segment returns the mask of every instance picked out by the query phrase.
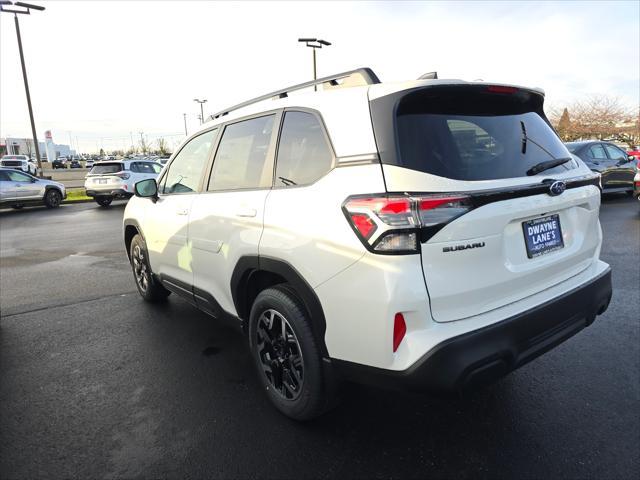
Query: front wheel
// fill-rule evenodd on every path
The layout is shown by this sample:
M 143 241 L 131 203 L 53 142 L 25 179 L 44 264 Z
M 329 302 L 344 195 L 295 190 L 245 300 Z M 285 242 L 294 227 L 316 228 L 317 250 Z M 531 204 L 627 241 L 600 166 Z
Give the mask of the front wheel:
M 56 208 L 60 205 L 62 200 L 62 196 L 60 192 L 56 189 L 49 189 L 45 195 L 44 202 L 47 208 Z
M 101 207 L 107 207 L 112 203 L 113 199 L 112 197 L 96 197 L 95 200 Z
M 148 260 L 148 255 L 145 243 L 141 235 L 137 234 L 133 237 L 130 246 L 130 260 L 138 291 L 144 300 L 152 303 L 163 301 L 169 296 L 170 292 L 161 285 L 156 279 L 152 273 Z
M 260 380 L 274 406 L 285 415 L 296 420 L 310 420 L 324 413 L 333 403 L 334 389 L 329 379 L 325 378 L 320 351 L 311 327 L 310 318 L 294 291 L 285 284 L 262 291 L 257 297 L 251 309 L 249 324 L 249 340 L 251 352 L 255 362 Z

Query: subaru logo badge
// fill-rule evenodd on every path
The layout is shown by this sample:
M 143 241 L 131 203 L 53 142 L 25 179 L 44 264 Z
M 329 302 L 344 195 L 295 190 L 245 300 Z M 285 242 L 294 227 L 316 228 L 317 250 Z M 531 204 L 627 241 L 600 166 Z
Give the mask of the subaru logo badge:
M 566 190 L 566 186 L 565 182 L 561 181 L 556 181 L 551 184 L 549 191 L 550 196 L 557 196 L 561 194 Z

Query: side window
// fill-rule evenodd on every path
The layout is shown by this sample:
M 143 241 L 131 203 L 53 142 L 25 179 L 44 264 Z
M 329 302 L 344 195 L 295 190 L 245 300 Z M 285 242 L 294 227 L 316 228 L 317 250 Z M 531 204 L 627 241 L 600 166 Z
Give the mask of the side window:
M 151 166 L 152 171 L 149 173 L 153 173 L 158 174 L 161 172 L 162 168 L 162 166 L 161 165 L 156 163 L 152 163 Z
M 609 155 L 609 158 L 615 161 L 625 160 L 627 159 L 627 155 L 618 148 L 612 145 L 605 144 L 604 146 L 606 150 Z
M 202 176 L 204 168 L 208 160 L 210 150 L 217 134 L 217 129 L 206 132 L 192 139 L 182 148 L 169 167 L 168 171 L 163 178 L 158 191 L 162 194 L 187 193 L 196 191 Z
M 8 181 L 10 180 L 8 175 L 7 172 L 3 171 L 0 171 L 0 181 Z
M 594 159 L 599 160 L 606 160 L 607 158 L 603 147 L 599 144 L 595 145 L 594 145 L 589 148 L 589 156 Z
M 313 114 L 302 112 L 286 112 L 281 132 L 276 163 L 276 173 L 275 186 L 284 186 L 302 185 L 312 183 L 320 178 L 331 169 L 333 156 L 319 120 Z
M 266 165 L 266 160 L 273 129 L 275 114 L 238 122 L 225 127 L 214 161 L 212 174 L 208 187 L 208 191 L 270 187 L 272 180 L 272 169 Z
M 150 174 L 158 173 L 160 170 L 156 171 L 154 168 L 155 164 L 154 164 L 150 162 L 137 162 L 133 164 L 132 165 L 131 170 L 139 173 Z M 134 171 L 134 165 L 136 169 Z
M 141 172 L 138 167 L 139 163 L 140 162 L 134 162 L 130 164 L 130 171 L 137 173 L 139 173 Z
M 7 172 L 7 173 L 9 177 L 10 181 L 17 182 L 31 182 L 31 177 L 20 172 L 16 171 L 9 171 L 11 172 Z

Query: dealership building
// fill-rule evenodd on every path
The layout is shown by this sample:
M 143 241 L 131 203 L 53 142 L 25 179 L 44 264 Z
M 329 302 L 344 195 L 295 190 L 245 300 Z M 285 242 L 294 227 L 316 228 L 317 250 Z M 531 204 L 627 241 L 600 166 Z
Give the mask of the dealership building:
M 0 157 L 7 155 L 27 155 L 31 157 L 35 157 L 35 153 L 34 142 L 32 138 L 27 138 L 7 137 L 5 138 L 0 138 Z M 53 151 L 55 154 L 55 158 L 62 156 L 76 155 L 75 150 L 71 149 L 69 145 L 50 143 L 49 151 Z M 48 160 L 47 148 L 46 147 L 45 142 L 38 142 L 41 159 L 44 161 Z

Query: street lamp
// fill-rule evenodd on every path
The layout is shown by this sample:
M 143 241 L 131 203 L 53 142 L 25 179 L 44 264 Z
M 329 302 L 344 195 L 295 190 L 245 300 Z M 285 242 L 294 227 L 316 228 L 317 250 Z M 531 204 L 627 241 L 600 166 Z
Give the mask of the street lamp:
M 195 97 L 194 101 L 200 104 L 201 114 L 200 121 L 201 119 L 201 124 L 203 123 L 204 119 L 203 108 L 203 104 L 207 102 L 207 99 L 200 100 L 196 98 Z
M 45 7 L 35 5 L 21 2 L 15 2 L 4 0 L 0 0 L 0 12 L 10 13 L 14 14 L 15 25 L 19 49 L 23 76 L 27 101 L 36 156 L 40 176 L 42 176 L 42 165 L 40 156 L 39 147 L 36 131 L 28 83 L 23 50 L 22 45 L 18 18 L 16 14 L 30 14 L 32 9 L 41 11 L 45 10 Z M 6 5 L 14 5 L 20 9 L 13 9 L 5 8 Z
M 310 38 L 299 38 L 297 42 L 305 43 L 307 47 L 312 48 L 313 54 L 313 77 L 315 81 L 317 78 L 316 51 L 316 49 L 321 48 L 324 46 L 329 46 L 332 44 L 327 41 L 322 39 Z M 317 91 L 317 87 L 315 84 L 313 89 Z

